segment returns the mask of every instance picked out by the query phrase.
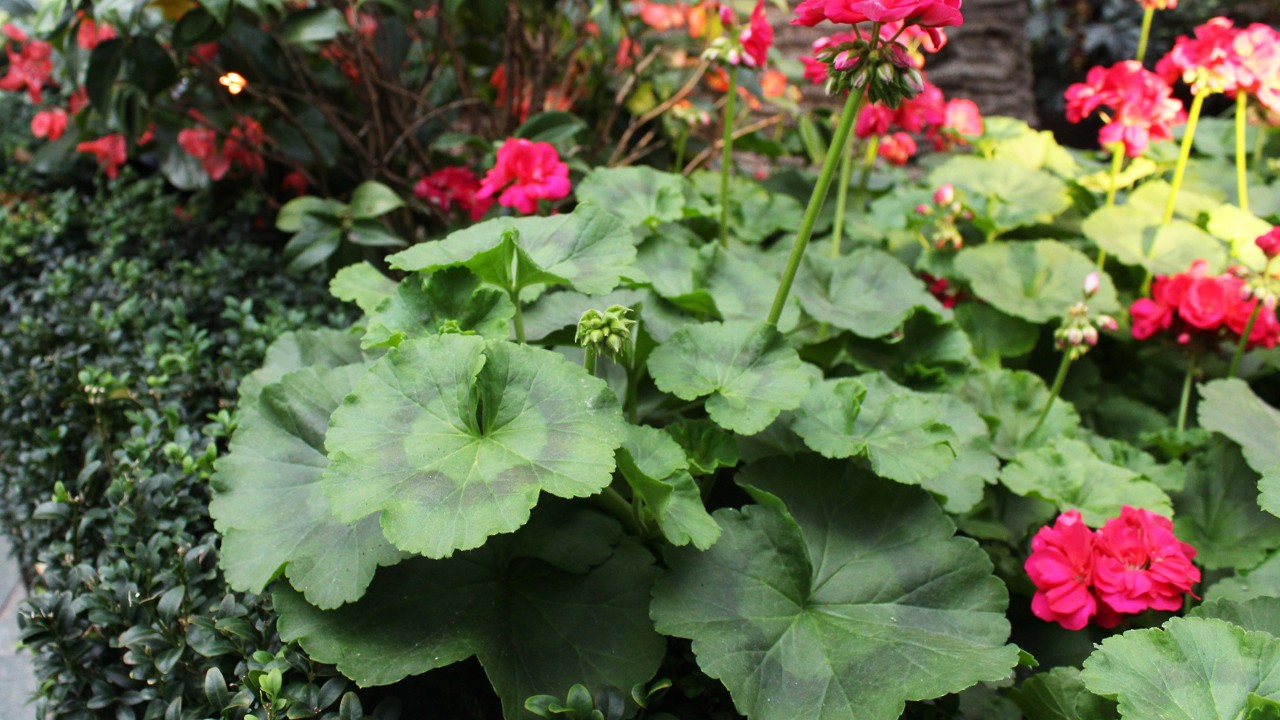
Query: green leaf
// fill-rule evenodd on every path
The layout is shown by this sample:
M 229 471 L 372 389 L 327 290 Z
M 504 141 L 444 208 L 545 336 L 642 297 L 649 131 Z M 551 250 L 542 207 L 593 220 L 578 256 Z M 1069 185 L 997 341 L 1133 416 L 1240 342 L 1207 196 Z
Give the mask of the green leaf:
M 1258 566 L 1248 571 L 1225 578 L 1211 585 L 1204 593 L 1205 601 L 1224 600 L 1240 602 L 1259 597 L 1280 597 L 1280 553 L 1276 553 Z
M 1205 429 L 1220 433 L 1240 446 L 1249 465 L 1260 474 L 1264 474 L 1280 463 L 1280 412 L 1261 400 L 1245 381 L 1237 379 L 1221 379 L 1198 386 L 1201 399 L 1198 410 L 1199 424 Z
M 204 0 L 199 4 L 205 9 L 217 20 L 219 24 L 225 26 L 230 12 L 235 4 L 235 0 Z
M 1050 411 L 1043 424 L 1036 430 L 1036 424 L 1044 406 L 1051 398 L 1043 381 L 1031 372 L 1000 369 L 977 372 L 970 375 L 966 384 L 959 389 L 960 396 L 979 413 L 991 429 L 993 451 L 1001 458 L 1011 458 L 1024 450 L 1037 448 L 1057 437 L 1073 437 L 1080 423 L 1078 415 L 1072 406 L 1059 398 L 1053 398 Z
M 1249 632 L 1220 620 L 1175 617 L 1158 629 L 1136 630 L 1106 639 L 1084 664 L 1082 676 L 1090 692 L 1118 699 L 1121 715 L 1128 720 L 1237 720 L 1244 711 L 1250 692 L 1271 699 L 1280 699 L 1280 640 L 1265 633 Z
M 700 254 L 705 263 L 695 282 L 710 294 L 721 320 L 730 321 L 752 321 L 768 315 L 772 305 L 772 293 L 761 290 L 776 288 L 781 276 L 763 265 L 758 257 L 751 257 L 752 250 L 740 246 L 727 250 L 714 243 L 705 246 Z M 788 332 L 796 326 L 800 317 L 799 307 L 794 300 L 788 299 L 777 325 L 782 332 Z
M 987 244 L 963 249 L 956 257 L 956 268 L 970 284 L 974 293 L 1004 313 L 1036 323 L 1043 323 L 1065 316 L 1069 308 L 1083 299 L 1083 280 L 1096 269 L 1095 263 L 1080 252 L 1063 243 L 1052 240 Z M 1114 285 L 1106 274 L 1102 274 L 1099 292 L 1089 300 L 1089 307 L 1096 312 L 1117 312 L 1119 308 Z
M 1203 618 L 1214 618 L 1226 621 L 1252 632 L 1264 632 L 1276 637 L 1280 637 L 1280 597 L 1258 597 L 1242 601 L 1230 601 L 1218 600 L 1201 604 L 1190 611 L 1189 616 Z
M 651 554 L 628 539 L 611 549 L 620 536 L 616 523 L 588 510 L 567 508 L 551 514 L 540 507 L 530 525 L 513 535 L 496 537 L 482 548 L 444 560 L 414 559 L 380 571 L 363 600 L 330 612 L 317 610 L 288 588 L 280 587 L 274 595 L 282 639 L 299 642 L 313 659 L 331 663 L 361 686 L 383 685 L 476 655 L 501 699 L 505 718 L 522 718 L 524 699 L 537 694 L 562 694 L 572 683 L 632 685 L 648 681 L 659 666 L 667 645 L 648 619 L 649 590 L 656 572 Z M 591 563 L 568 567 L 547 537 L 560 537 L 560 545 L 589 549 Z
M 364 261 L 344 267 L 335 274 L 329 285 L 330 294 L 336 298 L 348 302 L 353 302 L 366 314 L 372 313 L 376 307 L 395 292 L 397 284 L 368 262 Z
M 645 293 L 637 290 L 618 289 L 606 295 L 594 297 L 571 291 L 548 292 L 523 309 L 526 342 L 537 342 L 558 331 L 567 328 L 575 328 L 584 313 L 591 309 L 602 310 L 615 304 L 635 309 L 645 297 Z
M 109 112 L 113 87 L 122 67 L 125 58 L 126 44 L 122 39 L 114 38 L 99 43 L 91 52 L 85 78 L 85 87 L 87 96 L 95 109 L 104 116 Z
M 387 186 L 375 181 L 366 181 L 355 188 L 349 206 L 352 217 L 357 220 L 371 219 L 378 217 L 398 208 L 403 207 L 404 203 L 398 195 Z
M 930 394 L 926 395 L 938 410 L 940 422 L 951 429 L 958 439 L 953 445 L 957 457 L 941 473 L 925 481 L 922 486 L 939 498 L 948 513 L 963 513 L 969 511 L 981 501 L 985 485 L 995 483 L 999 475 L 1000 463 L 991 448 L 988 426 L 972 407 L 953 394 Z
M 399 236 L 387 228 L 382 222 L 374 220 L 358 220 L 353 222 L 347 233 L 347 238 L 354 244 L 366 247 L 389 248 L 399 248 L 408 245 Z
M 664 536 L 673 546 L 691 544 L 700 549 L 710 548 L 720 533 L 720 529 L 704 507 L 699 488 L 688 471 L 688 462 L 679 444 L 663 431 L 645 426 L 628 425 L 627 439 L 618 454 L 619 468 L 635 493 L 642 498 L 655 517 Z
M 1126 204 L 1120 207 L 1104 207 L 1091 214 L 1084 222 L 1082 228 L 1084 234 L 1100 248 L 1121 263 L 1144 268 L 1153 273 L 1168 274 L 1183 272 L 1197 259 L 1206 259 L 1215 270 L 1224 267 L 1226 256 L 1222 243 L 1193 224 L 1184 220 L 1174 220 L 1167 224 L 1161 223 L 1161 214 L 1150 214 Z
M 861 248 L 834 261 L 814 253 L 807 256 L 796 284 L 795 293 L 806 313 L 818 321 L 863 337 L 874 338 L 887 335 L 898 330 L 919 308 L 939 316 L 944 313 L 940 304 L 929 294 L 925 285 L 904 265 L 894 257 L 880 250 Z
M 291 200 L 281 207 L 276 220 L 276 228 L 282 232 L 295 233 L 301 230 L 304 222 L 309 216 L 314 215 L 330 219 L 336 227 L 339 219 L 346 210 L 346 206 L 338 202 L 311 196 L 303 196 Z
M 679 547 L 667 553 L 669 568 L 655 586 L 651 614 L 660 632 L 691 639 L 700 668 L 726 685 L 738 711 L 756 720 L 807 718 L 855 718 L 875 720 L 899 718 L 906 700 L 923 700 L 957 692 L 978 682 L 1005 679 L 1018 660 L 1017 647 L 1004 644 L 1008 636 L 1007 594 L 985 554 L 973 540 L 953 537 L 954 525 L 925 492 L 878 479 L 853 464 L 810 459 L 765 461 L 743 472 L 744 481 L 763 504 L 715 512 L 723 536 L 708 552 Z
M 1208 231 L 1229 244 L 1233 256 L 1255 271 L 1262 271 L 1266 262 L 1265 256 L 1255 242 L 1257 238 L 1272 229 L 1271 224 L 1250 212 L 1241 209 L 1233 205 L 1224 204 L 1210 212 L 1207 224 Z
M 331 7 L 318 7 L 290 12 L 287 16 L 278 31 L 278 36 L 285 42 L 294 44 L 303 43 L 320 43 L 329 41 L 350 30 L 341 11 Z
M 562 497 L 586 497 L 608 486 L 615 466 L 613 451 L 623 443 L 624 430 L 617 398 L 605 383 L 550 351 L 472 336 L 442 335 L 405 341 L 377 362 L 333 415 L 326 443 L 332 460 L 325 474 L 326 490 L 340 519 L 351 523 L 379 511 L 385 536 L 400 549 L 436 558 L 478 547 L 494 534 L 512 532 L 524 524 L 542 491 Z
M 584 177 L 575 190 L 579 202 L 595 204 L 616 216 L 629 228 L 646 228 L 683 219 L 686 194 L 692 192 L 691 184 L 681 175 L 661 172 L 652 168 L 641 167 L 601 168 L 593 170 Z
M 1020 357 L 1032 352 L 1039 337 L 1039 329 L 1036 325 L 1004 313 L 985 303 L 961 303 L 954 310 L 955 322 L 961 326 L 969 337 L 978 358 L 1005 358 Z
M 959 443 L 956 434 L 939 421 L 940 414 L 928 397 L 897 385 L 881 374 L 870 374 L 859 377 L 825 381 L 815 384 L 796 413 L 793 428 L 808 446 L 828 458 L 868 457 L 873 469 L 878 475 L 908 484 L 921 485 L 942 473 L 955 459 L 954 444 Z
M 171 56 L 155 38 L 142 35 L 132 39 L 128 47 L 127 56 L 129 66 L 127 77 L 130 82 L 149 96 L 155 96 L 175 84 L 179 78 L 178 71 Z
M 286 268 L 288 272 L 301 272 L 324 262 L 337 251 L 342 239 L 342 230 L 329 219 L 309 214 L 303 219 L 301 228 L 286 245 L 283 252 L 283 258 L 287 261 Z
M 1088 692 L 1080 676 L 1080 671 L 1073 667 L 1058 667 L 1045 672 L 1035 674 L 1008 693 L 1025 715 L 1026 720 L 1114 720 L 1118 717 L 1116 703 Z
M 1124 504 L 1147 509 L 1167 517 L 1173 514 L 1169 498 L 1159 487 L 1132 471 L 1101 460 L 1087 443 L 1077 440 L 1055 437 L 1046 445 L 1019 453 L 1004 467 L 1000 477 L 1000 482 L 1018 495 L 1033 497 L 1052 502 L 1061 510 L 1078 509 L 1088 525 L 1096 527 L 1119 515 Z
M 719 467 L 735 467 L 740 459 L 740 453 L 735 437 L 710 421 L 698 419 L 684 419 L 662 428 L 677 442 L 685 452 L 691 473 L 700 476 L 713 474 Z
M 783 411 L 798 407 L 811 383 L 811 376 L 797 354 L 774 327 L 766 323 L 707 323 L 681 328 L 653 352 L 649 361 L 649 371 L 659 389 L 689 402 L 708 395 L 706 409 L 710 418 L 722 427 L 743 435 L 751 435 L 761 431 Z
M 446 267 L 465 264 L 486 281 L 505 287 L 514 282 L 516 289 L 538 282 L 569 285 L 587 295 L 601 295 L 612 291 L 622 278 L 632 274 L 636 251 L 631 233 L 617 218 L 592 205 L 582 205 L 569 214 L 543 218 L 497 218 L 453 233 L 441 241 L 423 243 L 388 258 L 391 266 L 401 270 L 431 272 Z M 519 235 L 512 240 L 520 254 L 516 256 L 520 264 L 515 278 L 509 278 L 511 255 L 502 248 L 508 230 L 515 230 Z
M 934 188 L 950 182 L 963 194 L 967 203 L 976 214 L 990 219 L 996 231 L 1003 232 L 1017 227 L 1050 222 L 1056 216 L 1070 208 L 1070 198 L 1065 183 L 1047 172 L 1028 168 L 1018 163 L 1006 160 L 986 160 L 971 156 L 956 156 L 934 169 L 928 177 L 928 185 Z
M 406 340 L 437 334 L 446 331 L 478 334 L 487 338 L 504 339 L 509 337 L 515 309 L 506 293 L 490 287 L 481 287 L 479 280 L 466 268 L 451 268 L 429 276 L 412 274 L 400 283 L 393 294 L 381 303 L 369 317 L 368 328 L 361 343 L 362 348 L 395 347 Z
M 512 137 L 522 138 L 537 142 L 546 142 L 554 144 L 570 141 L 579 133 L 586 129 L 587 125 L 585 121 L 573 114 L 561 111 L 553 111 L 540 113 L 531 117 L 516 130 Z M 583 199 L 580 194 L 578 199 Z
M 1250 469 L 1237 449 L 1218 440 L 1208 452 L 1198 455 L 1188 465 L 1184 491 L 1175 497 L 1177 513 L 1173 521 L 1178 538 L 1197 549 L 1196 562 L 1209 569 L 1230 568 L 1248 569 L 1256 566 L 1266 558 L 1270 551 L 1280 547 L 1280 519 L 1259 509 L 1257 474 Z
M 364 358 L 360 349 L 358 336 L 348 331 L 328 328 L 317 328 L 284 333 L 268 347 L 261 367 L 242 380 L 239 387 L 239 407 L 248 407 L 256 404 L 259 394 L 264 386 L 278 381 L 291 372 L 312 366 L 331 368 L 363 362 Z
M 312 367 L 286 374 L 280 381 L 264 386 L 256 406 L 240 408 L 238 429 L 230 443 L 229 452 L 218 459 L 210 512 L 222 534 L 221 563 L 230 586 L 242 591 L 259 593 L 283 565 L 291 584 L 318 607 L 331 608 L 356 600 L 364 593 L 377 567 L 397 563 L 403 556 L 384 539 L 375 515 L 348 526 L 333 516 L 322 488 L 322 477 L 328 462 L 323 445 L 329 417 L 365 370 L 365 365 L 349 365 L 334 369 Z

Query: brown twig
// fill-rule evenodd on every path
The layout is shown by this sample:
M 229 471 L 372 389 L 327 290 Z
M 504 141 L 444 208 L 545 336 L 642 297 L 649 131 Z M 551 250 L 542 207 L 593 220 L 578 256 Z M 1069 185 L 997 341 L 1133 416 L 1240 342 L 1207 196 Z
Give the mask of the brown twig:
M 666 112 L 690 94 L 709 68 L 711 62 L 703 60 L 690 79 L 674 95 L 631 122 L 621 137 L 607 164 L 611 167 L 616 165 L 630 139 L 639 128 Z
M 702 151 L 690 161 L 682 171 L 683 175 L 688 176 L 703 163 L 723 149 L 724 145 L 722 137 Z M 740 138 L 767 127 L 783 122 L 788 117 L 784 114 L 779 114 L 761 120 L 743 127 L 735 131 L 732 136 L 735 141 Z

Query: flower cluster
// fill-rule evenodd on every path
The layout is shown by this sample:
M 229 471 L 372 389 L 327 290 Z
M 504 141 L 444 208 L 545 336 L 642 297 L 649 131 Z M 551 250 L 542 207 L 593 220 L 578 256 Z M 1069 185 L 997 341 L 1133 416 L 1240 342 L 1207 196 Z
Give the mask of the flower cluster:
M 415 184 L 414 192 L 417 197 L 442 212 L 448 213 L 456 206 L 468 214 L 472 221 L 478 221 L 495 203 L 491 197 L 478 197 L 481 185 L 478 177 L 470 169 L 459 166 L 452 166 L 443 168 L 423 177 Z
M 939 249 L 951 248 L 959 251 L 963 246 L 963 237 L 958 226 L 959 221 L 972 219 L 973 215 L 958 198 L 953 184 L 945 183 L 934 191 L 932 205 L 922 204 L 915 206 L 916 217 L 924 220 L 920 227 L 920 231 L 926 242 Z M 942 280 L 944 290 L 946 281 Z M 945 307 L 952 307 L 944 302 Z
M 1209 274 L 1206 261 L 1197 260 L 1186 273 L 1157 277 L 1152 286 L 1152 298 L 1139 298 L 1128 309 L 1133 322 L 1132 336 L 1140 340 L 1149 338 L 1165 329 L 1183 345 L 1195 339 L 1216 340 L 1226 331 L 1238 338 L 1243 335 L 1259 301 L 1244 278 L 1237 273 Z M 1273 309 L 1259 312 L 1249 333 L 1248 346 L 1269 348 L 1280 344 L 1280 324 Z
M 773 29 L 766 16 L 763 0 L 758 0 L 748 24 L 735 35 L 730 32 L 715 38 L 708 46 L 702 57 L 709 60 L 722 60 L 732 65 L 745 65 L 752 68 L 759 68 L 765 65 L 768 53 L 773 41 Z M 737 24 L 736 13 L 726 4 L 721 4 L 720 9 L 721 20 L 727 29 Z
M 962 25 L 963 20 L 960 10 L 962 0 L 802 0 L 796 8 L 796 16 L 792 24 L 814 26 L 826 20 L 834 24 L 885 23 L 901 22 L 906 25 L 915 25 L 923 28 L 939 46 L 942 42 L 939 27 Z
M 42 92 L 52 73 L 52 46 L 47 42 L 31 39 L 22 31 L 13 25 L 5 23 L 0 29 L 6 38 L 5 49 L 8 59 L 8 71 L 0 80 L 0 90 L 15 92 L 25 89 L 31 101 L 37 104 L 42 102 Z
M 1256 95 L 1265 106 L 1274 111 L 1280 110 L 1280 33 L 1266 25 L 1256 23 L 1244 28 L 1236 28 L 1230 19 L 1216 16 L 1195 29 L 1193 37 L 1181 36 L 1167 55 L 1156 64 L 1156 71 L 1170 84 L 1180 78 L 1189 85 L 1195 93 L 1244 92 Z
M 1105 124 L 1099 132 L 1099 142 L 1105 147 L 1122 144 L 1128 157 L 1137 157 L 1145 151 L 1151 141 L 1172 139 L 1172 127 L 1187 121 L 1181 101 L 1173 97 L 1170 85 L 1158 75 L 1147 70 L 1138 61 L 1124 61 L 1107 68 L 1095 67 L 1090 70 L 1084 83 L 1073 84 L 1066 91 L 1066 115 L 1069 122 L 1078 123 L 1102 107 Z
M 984 123 L 977 105 L 970 100 L 957 98 L 946 100 L 941 90 L 926 82 L 922 92 L 913 98 L 904 101 L 895 110 L 881 103 L 873 103 L 864 108 L 858 118 L 854 132 L 859 138 L 882 137 L 880 156 L 894 164 L 903 165 L 918 149 L 913 135 L 922 135 L 931 142 L 935 150 L 945 150 L 958 143 L 963 145 L 966 136 L 982 135 Z
M 554 146 L 546 142 L 534 142 L 520 138 L 512 138 L 505 141 L 497 153 L 496 165 L 486 175 L 475 197 L 482 200 L 491 197 L 502 190 L 497 202 L 502 206 L 512 208 L 523 214 L 532 214 L 537 212 L 539 200 L 558 200 L 567 196 L 571 190 L 567 164 L 563 162 Z
M 1096 271 L 1087 275 L 1083 282 L 1083 300 L 1072 305 L 1068 310 L 1063 323 L 1054 333 L 1056 347 L 1065 351 L 1072 361 L 1081 357 L 1097 344 L 1099 328 L 1114 331 L 1119 327 L 1115 319 L 1108 315 L 1093 317 L 1087 303 L 1100 289 L 1100 274 Z
M 1173 612 L 1181 607 L 1183 598 L 1200 579 L 1200 572 L 1191 562 L 1196 554 L 1195 549 L 1175 537 L 1171 520 L 1145 510 L 1125 505 L 1118 518 L 1109 519 L 1096 533 L 1087 527 L 1078 511 L 1071 510 L 1060 515 L 1053 525 L 1041 528 L 1032 540 L 1032 552 L 1023 566 L 1036 588 L 1031 607 L 1034 614 L 1043 620 L 1056 622 L 1068 630 L 1081 630 L 1092 618 L 1100 626 L 1109 628 L 1118 625 L 1122 615 L 1139 613 L 1149 609 Z
M 202 161 L 203 168 L 212 181 L 218 181 L 225 177 L 235 165 L 254 175 L 261 174 L 265 171 L 265 161 L 258 149 L 266 142 L 265 132 L 259 123 L 250 117 L 241 115 L 228 133 L 220 149 L 218 143 L 218 132 L 210 127 L 206 119 L 195 112 L 196 119 L 205 126 L 185 129 L 178 133 L 177 144 L 190 155 Z

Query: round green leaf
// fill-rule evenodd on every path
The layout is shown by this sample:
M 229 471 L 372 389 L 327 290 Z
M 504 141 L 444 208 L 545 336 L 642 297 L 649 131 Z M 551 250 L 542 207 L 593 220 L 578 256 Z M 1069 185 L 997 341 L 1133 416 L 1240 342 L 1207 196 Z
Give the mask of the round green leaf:
M 606 294 L 614 289 L 622 278 L 633 274 L 636 251 L 631 231 L 612 215 L 592 205 L 580 205 L 573 213 L 544 218 L 497 218 L 453 233 L 443 240 L 419 244 L 387 259 L 392 267 L 403 270 L 429 272 L 456 265 L 467 265 L 483 279 L 503 287 L 513 285 L 517 289 L 536 282 L 569 285 L 580 292 L 590 295 Z M 515 230 L 513 241 L 521 264 L 516 278 L 510 277 L 511 251 L 499 252 L 510 230 Z
M 690 401 L 709 395 L 706 405 L 708 415 L 720 426 L 743 435 L 759 433 L 783 411 L 797 407 L 804 398 L 813 379 L 796 352 L 773 326 L 766 323 L 707 323 L 681 328 L 653 352 L 649 361 L 649 371 L 659 389 Z
M 561 497 L 583 497 L 597 493 L 609 484 L 615 466 L 614 450 L 622 444 L 624 428 L 616 395 L 603 382 L 550 351 L 477 337 L 452 334 L 405 341 L 373 365 L 334 414 L 326 442 L 331 462 L 325 474 L 326 490 L 340 519 L 351 523 L 380 511 L 385 536 L 400 549 L 437 558 L 482 545 L 492 535 L 514 531 L 525 523 L 542 490 Z
M 1056 504 L 1060 510 L 1078 509 L 1088 525 L 1097 527 L 1120 514 L 1122 506 L 1127 505 L 1144 508 L 1165 516 L 1173 515 L 1169 498 L 1159 487 L 1130 470 L 1101 460 L 1089 445 L 1081 441 L 1067 438 L 1055 438 L 1046 445 L 1020 453 L 1004 467 L 1000 477 L 1001 483 L 1017 494 L 1039 498 Z
M 656 573 L 651 554 L 628 539 L 613 547 L 620 534 L 615 523 L 586 509 L 547 513 L 540 506 L 531 524 L 514 535 L 492 539 L 485 547 L 444 560 L 413 559 L 379 572 L 367 595 L 359 602 L 331 611 L 319 611 L 286 586 L 278 588 L 274 596 L 282 639 L 299 642 L 313 659 L 337 664 L 339 670 L 362 686 L 383 685 L 476 655 L 502 701 L 505 718 L 522 718 L 524 699 L 537 694 L 562 694 L 571 684 L 630 686 L 650 680 L 663 658 L 666 643 L 654 630 L 647 613 L 651 583 Z M 570 568 L 544 538 L 555 535 L 563 545 L 589 549 L 590 563 Z
M 335 298 L 348 302 L 353 302 L 366 314 L 372 313 L 378 306 L 395 292 L 398 284 L 368 262 L 364 261 L 343 268 L 336 273 L 329 285 L 330 292 Z
M 394 347 L 408 339 L 437 334 L 445 330 L 478 334 L 488 338 L 505 339 L 509 336 L 515 308 L 506 293 L 490 287 L 481 287 L 478 279 L 466 268 L 451 268 L 430 276 L 412 274 L 400 283 L 393 294 L 385 300 L 370 314 L 367 331 L 361 343 L 363 348 Z
M 1114 720 L 1118 717 L 1115 703 L 1088 691 L 1080 677 L 1080 671 L 1073 667 L 1057 667 L 1048 671 L 1035 674 L 1008 693 L 1025 715 L 1027 720 Z
M 1237 379 L 1220 379 L 1199 386 L 1201 401 L 1198 408 L 1198 417 L 1201 427 L 1222 434 L 1240 446 L 1249 465 L 1257 472 L 1263 473 L 1280 464 L 1280 444 L 1276 441 L 1280 436 L 1280 412 L 1260 399 L 1245 381 Z
M 333 516 L 320 482 L 328 462 L 324 449 L 324 439 L 330 415 L 366 369 L 359 364 L 332 369 L 313 367 L 295 371 L 262 389 L 256 404 L 240 408 L 238 428 L 226 453 L 217 461 L 210 512 L 223 536 L 220 560 L 229 584 L 239 591 L 260 592 L 283 565 L 290 582 L 318 607 L 332 608 L 361 597 L 378 567 L 398 562 L 402 555 L 385 540 L 374 515 L 349 526 Z
M 863 248 L 835 260 L 814 254 L 806 256 L 802 271 L 796 283 L 795 292 L 805 312 L 818 321 L 869 338 L 882 337 L 895 331 L 920 308 L 939 316 L 944 313 L 943 308 L 928 292 L 924 284 L 904 265 L 894 257 L 878 250 Z
M 1228 568 L 1249 569 L 1259 565 L 1271 551 L 1280 548 L 1280 518 L 1259 509 L 1259 476 L 1246 463 L 1237 449 L 1219 440 L 1206 452 L 1195 457 L 1187 466 L 1186 481 L 1183 492 L 1174 497 L 1178 513 L 1173 520 L 1178 538 L 1197 549 L 1196 563 L 1210 569 Z
M 1207 259 L 1214 270 L 1218 270 L 1225 264 L 1226 254 L 1222 243 L 1195 225 L 1184 220 L 1174 220 L 1167 224 L 1160 223 L 1160 216 L 1151 216 L 1127 205 L 1122 207 L 1104 207 L 1091 214 L 1082 225 L 1083 233 L 1100 248 L 1121 263 L 1145 268 L 1153 273 L 1166 274 L 1185 272 L 1192 262 L 1198 259 Z
M 357 220 L 365 220 L 378 217 L 397 208 L 402 207 L 404 203 L 398 195 L 388 187 L 375 181 L 367 181 L 355 188 L 349 206 L 352 217 Z
M 1251 693 L 1270 699 L 1280 699 L 1280 639 L 1266 633 L 1249 632 L 1219 619 L 1173 618 L 1160 628 L 1130 631 L 1108 639 L 1085 661 L 1082 676 L 1090 692 L 1118 699 L 1121 716 L 1127 720 L 1239 720 Z
M 292 12 L 287 16 L 278 31 L 279 37 L 289 43 L 317 43 L 331 40 L 341 34 L 351 30 L 341 11 L 331 7 L 317 7 Z
M 1265 561 L 1253 569 L 1223 579 L 1211 585 L 1204 593 L 1204 601 L 1223 600 L 1240 602 L 1259 597 L 1280 597 L 1280 554 L 1274 554 Z
M 928 179 L 930 187 L 937 187 L 950 182 L 962 193 L 968 205 L 979 215 L 989 220 L 997 232 L 1003 232 L 1017 227 L 1048 222 L 1071 206 L 1066 183 L 1045 171 L 1032 169 L 1010 160 L 988 160 L 972 156 L 956 156 L 934 169 Z
M 657 171 L 651 167 L 604 168 L 596 169 L 586 175 L 574 191 L 580 202 L 593 203 L 620 218 L 627 227 L 635 228 L 652 227 L 662 223 L 678 221 L 683 218 L 686 193 L 692 193 L 692 186 L 682 175 Z
M 653 514 L 665 538 L 675 546 L 691 544 L 701 549 L 709 548 L 720 534 L 720 529 L 705 508 L 699 488 L 688 471 L 688 461 L 680 445 L 669 435 L 661 430 L 645 426 L 628 425 L 627 439 L 618 454 L 619 468 L 635 494 L 642 498 Z
M 758 720 L 808 718 L 898 719 L 907 700 L 923 700 L 957 692 L 979 682 L 1005 679 L 1018 660 L 1016 647 L 1008 645 L 1007 594 L 985 553 L 971 540 L 953 537 L 955 527 L 927 493 L 873 477 L 853 464 L 810 459 L 766 461 L 745 471 L 746 480 L 766 504 L 717 511 L 714 516 L 724 532 L 708 552 L 679 547 L 666 554 L 670 569 L 657 581 L 651 613 L 660 632 L 691 639 L 701 669 L 725 683 L 739 712 Z
M 239 399 L 238 406 L 242 408 L 256 404 L 258 396 L 264 386 L 278 381 L 290 372 L 312 366 L 331 368 L 363 362 L 364 358 L 360 349 L 358 336 L 348 331 L 329 328 L 316 328 L 285 333 L 276 339 L 268 348 L 261 367 L 242 380 L 238 389 Z
M 970 284 L 975 294 L 1003 312 L 1036 323 L 1043 323 L 1065 316 L 1069 307 L 1083 299 L 1082 287 L 1085 277 L 1096 270 L 1094 262 L 1078 251 L 1063 243 L 1052 240 L 991 243 L 964 249 L 956 256 L 956 268 Z M 1115 312 L 1119 309 L 1114 286 L 1107 274 L 1102 274 L 1100 290 L 1088 303 L 1095 312 Z
M 960 396 L 979 413 L 991 429 L 992 449 L 1001 458 L 1011 458 L 1024 450 L 1038 448 L 1054 438 L 1074 436 L 1080 423 L 1078 415 L 1072 406 L 1059 398 L 1051 397 L 1045 384 L 1037 375 L 1029 372 L 1000 369 L 972 373 L 964 386 L 959 389 Z M 1044 422 L 1037 427 L 1038 419 L 1045 405 L 1050 402 L 1052 406 Z
M 1258 597 L 1240 601 L 1218 600 L 1201 604 L 1191 610 L 1188 616 L 1221 619 L 1249 631 L 1265 632 L 1276 637 L 1280 637 L 1280 597 Z

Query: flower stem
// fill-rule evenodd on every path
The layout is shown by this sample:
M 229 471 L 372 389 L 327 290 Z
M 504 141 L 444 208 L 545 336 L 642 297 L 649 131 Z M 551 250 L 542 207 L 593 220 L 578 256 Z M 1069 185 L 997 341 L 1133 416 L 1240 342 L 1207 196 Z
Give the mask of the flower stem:
M 688 126 L 683 126 L 680 132 L 677 142 L 674 166 L 672 172 L 678 173 L 682 170 L 687 147 L 687 143 L 690 132 Z
M 870 176 L 874 168 L 880 143 L 880 136 L 873 136 L 869 138 L 863 159 L 863 163 L 855 195 L 855 206 L 860 213 L 865 209 L 866 198 L 869 186 Z
M 1245 211 L 1249 211 L 1248 197 L 1246 145 L 1247 125 L 1247 93 L 1242 90 L 1237 92 L 1235 125 L 1236 137 L 1235 151 L 1238 194 L 1238 206 Z
M 1257 319 L 1264 304 L 1260 300 L 1256 300 L 1254 308 L 1239 341 L 1228 370 L 1227 378 L 1235 378 L 1239 364 L 1245 352 L 1248 342 Z
M 723 150 L 721 173 L 721 216 L 719 241 L 722 247 L 727 247 L 728 237 L 729 195 L 730 178 L 732 171 L 733 129 L 735 114 L 735 102 L 737 86 L 735 67 L 728 70 L 728 89 L 724 107 Z
M 1185 431 L 1187 414 L 1188 410 L 1192 383 L 1197 369 L 1198 359 L 1198 353 L 1193 353 L 1189 358 L 1187 370 L 1182 389 L 1176 428 L 1177 433 L 1181 434 Z
M 518 291 L 513 291 L 508 293 L 515 308 L 515 311 L 512 322 L 517 343 L 524 344 L 525 340 L 524 320 Z
M 859 88 L 850 92 L 834 136 L 805 213 L 766 322 L 776 325 L 781 315 L 814 227 L 837 167 L 840 155 L 843 151 L 858 113 L 862 107 L 865 95 Z
M 1207 91 L 1202 90 L 1195 95 L 1188 113 L 1188 118 L 1179 156 L 1171 183 L 1171 190 L 1165 206 L 1161 224 L 1168 224 L 1173 217 L 1177 196 L 1184 177 L 1200 113 L 1205 99 L 1209 95 Z
M 606 487 L 601 494 L 592 497 L 596 504 L 613 516 L 635 535 L 643 535 L 643 530 L 636 518 L 632 504 L 611 487 Z
M 583 367 L 590 375 L 595 376 L 597 363 L 597 353 L 594 345 L 588 344 L 585 348 Z
M 1113 153 L 1106 197 L 1106 207 L 1113 207 L 1118 189 L 1118 177 L 1123 165 L 1125 154 L 1123 144 L 1117 143 L 1113 149 Z M 1106 250 L 1100 247 L 1098 252 L 1097 265 L 1098 269 L 1102 270 L 1105 264 L 1106 256 Z
M 845 214 L 847 206 L 848 190 L 852 174 L 853 158 L 852 160 L 853 144 L 852 136 L 847 141 L 839 159 L 840 167 L 840 177 L 837 192 L 835 214 L 833 223 L 830 255 L 833 260 L 838 259 L 841 255 Z
M 1135 60 L 1143 64 L 1147 48 L 1151 30 L 1154 12 L 1154 7 L 1148 7 L 1144 12 L 1141 30 L 1138 47 Z
M 1060 364 L 1054 380 L 1049 392 L 1049 396 L 1044 407 L 1041 412 L 1036 423 L 1031 432 L 1032 435 L 1042 426 L 1048 415 L 1056 398 L 1057 398 L 1061 390 L 1068 372 L 1069 367 L 1072 361 L 1071 355 L 1068 350 L 1064 350 L 1062 360 Z

